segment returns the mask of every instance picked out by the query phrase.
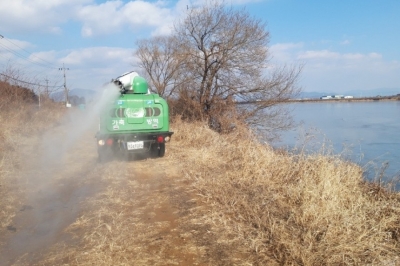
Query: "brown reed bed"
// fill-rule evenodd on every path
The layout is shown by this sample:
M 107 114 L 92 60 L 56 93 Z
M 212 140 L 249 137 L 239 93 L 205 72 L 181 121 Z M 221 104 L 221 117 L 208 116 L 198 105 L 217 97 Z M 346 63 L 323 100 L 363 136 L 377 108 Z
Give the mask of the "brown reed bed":
M 338 155 L 319 153 L 309 155 L 303 154 L 277 153 L 270 146 L 261 144 L 245 129 L 238 128 L 236 133 L 225 135 L 218 135 L 201 125 L 175 123 L 175 147 L 181 148 L 182 153 L 186 153 L 185 163 L 192 166 L 185 169 L 185 175 L 191 182 L 192 187 L 202 200 L 207 216 L 203 216 L 204 222 L 212 225 L 222 240 L 238 242 L 239 251 L 248 255 L 245 261 L 257 265 L 273 264 L 286 265 L 381 265 L 386 263 L 399 264 L 400 208 L 399 193 L 388 190 L 382 186 L 364 181 L 361 167 L 343 159 Z
M 363 168 L 340 157 L 323 151 L 311 154 L 276 151 L 266 144 L 261 144 L 248 129 L 238 126 L 233 133 L 222 135 L 211 130 L 203 123 L 186 123 L 176 119 L 171 127 L 174 133 L 164 158 L 132 161 L 116 161 L 96 166 L 82 178 L 82 182 L 97 183 L 103 189 L 81 204 L 82 210 L 78 218 L 65 231 L 74 238 L 70 241 L 60 242 L 42 252 L 43 257 L 33 265 L 399 265 L 400 207 L 399 193 L 389 190 L 378 183 L 366 182 L 363 178 Z M 2 169 L 2 187 L 10 182 L 9 177 L 18 172 L 18 166 Z M 22 142 L 3 130 L 1 137 L 12 147 Z M 14 197 L 3 193 L 1 204 L 12 206 L 15 202 L 4 203 L 3 199 Z M 3 210 L 2 216 L 12 220 L 12 210 L 5 214 Z M 20 266 L 28 263 L 21 260 Z
M 0 124 L 2 125 L 0 128 L 0 219 L 0 233 L 14 228 L 10 227 L 12 220 L 16 213 L 21 202 L 21 192 L 18 184 L 20 175 L 21 165 L 25 161 L 35 154 L 27 154 L 27 156 L 22 156 L 21 149 L 35 145 L 35 137 L 58 124 L 64 112 L 63 108 L 59 108 L 57 104 L 49 102 L 41 108 L 31 103 L 27 103 L 17 98 L 11 101 L 4 98 L 0 100 Z

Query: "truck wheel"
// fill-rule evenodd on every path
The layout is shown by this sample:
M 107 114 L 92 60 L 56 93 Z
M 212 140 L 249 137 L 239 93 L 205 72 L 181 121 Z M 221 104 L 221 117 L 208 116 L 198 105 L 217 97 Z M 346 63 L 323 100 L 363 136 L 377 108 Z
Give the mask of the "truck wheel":
M 165 143 L 161 143 L 159 147 L 158 154 L 159 157 L 163 157 L 165 154 Z
M 150 152 L 150 156 L 151 158 L 155 158 L 158 157 L 158 145 L 154 144 L 151 146 Z
M 157 145 L 157 144 L 152 145 L 150 152 L 150 154 L 152 158 L 163 157 L 165 154 L 165 143 L 161 143 Z

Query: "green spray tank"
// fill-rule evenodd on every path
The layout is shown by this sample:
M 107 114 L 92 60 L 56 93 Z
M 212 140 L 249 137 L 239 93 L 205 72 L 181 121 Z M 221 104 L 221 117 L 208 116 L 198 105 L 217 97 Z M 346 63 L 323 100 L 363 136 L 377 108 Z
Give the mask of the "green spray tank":
M 169 111 L 167 101 L 157 94 L 150 91 L 147 81 L 136 72 L 129 72 L 111 81 L 119 91 L 118 95 L 112 97 L 101 111 L 100 117 L 99 130 L 96 136 L 99 158 L 102 161 L 109 158 L 115 154 L 148 154 L 152 157 L 163 157 L 165 153 L 165 143 L 169 142 L 173 133 L 169 131 Z

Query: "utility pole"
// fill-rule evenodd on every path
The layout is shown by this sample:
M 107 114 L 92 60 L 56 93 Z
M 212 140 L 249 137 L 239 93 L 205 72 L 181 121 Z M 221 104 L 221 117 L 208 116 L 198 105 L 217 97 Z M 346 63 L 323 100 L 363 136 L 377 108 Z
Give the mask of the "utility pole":
M 46 80 L 46 85 L 45 96 L 48 97 L 49 97 L 49 90 L 48 83 L 49 81 L 46 77 L 45 82 Z
M 65 71 L 68 70 L 69 70 L 69 68 L 65 68 L 64 66 L 64 62 L 63 64 L 63 67 L 61 68 L 59 68 L 59 70 L 63 70 L 64 80 L 64 89 L 65 93 L 66 107 L 70 107 L 69 104 L 68 90 L 66 84 L 66 76 Z
M 41 107 L 41 89 L 39 85 L 38 90 L 39 104 L 39 110 Z

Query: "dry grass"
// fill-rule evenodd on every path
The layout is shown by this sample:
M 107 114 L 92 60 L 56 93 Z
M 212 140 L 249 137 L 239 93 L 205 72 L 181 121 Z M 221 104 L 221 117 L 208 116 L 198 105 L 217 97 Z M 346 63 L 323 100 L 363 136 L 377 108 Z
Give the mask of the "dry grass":
M 21 167 L 21 163 L 28 159 L 21 157 L 20 148 L 34 145 L 34 139 L 37 135 L 42 133 L 55 125 L 59 121 L 63 113 L 62 109 L 58 108 L 56 104 L 50 103 L 40 109 L 35 105 L 17 99 L 10 102 L 4 103 L 4 101 L 0 101 L 0 105 L 8 108 L 2 108 L 0 112 L 0 124 L 2 125 L 0 129 L 0 211 L 0 233 L 4 231 L 10 224 L 17 211 L 17 206 L 20 205 L 21 198 L 20 197 L 21 192 L 18 184 Z
M 40 252 L 44 255 L 35 265 L 399 265 L 400 209 L 399 193 L 386 191 L 382 186 L 364 182 L 362 168 L 336 156 L 322 152 L 309 155 L 275 151 L 269 146 L 258 143 L 249 131 L 239 126 L 231 134 L 221 135 L 201 123 L 188 124 L 178 120 L 171 126 L 174 133 L 165 158 L 134 161 L 113 161 L 103 165 L 99 164 L 82 176 L 81 183 L 99 185 L 98 193 L 80 204 L 81 211 L 78 219 L 65 230 L 73 236 L 72 240 L 58 243 Z M 1 144 L 0 201 L 2 229 L 9 224 L 16 210 L 18 199 L 16 192 L 18 186 L 13 184 L 19 170 L 18 145 L 31 145 L 29 135 L 47 130 L 58 117 L 57 109 L 43 110 L 29 114 L 21 106 L 21 113 L 0 113 L 0 122 L 10 124 L 0 132 Z M 79 159 L 85 157 L 85 146 L 81 147 Z M 33 264 L 20 259 L 20 265 Z M 70 156 L 72 165 L 75 157 L 71 152 Z M 93 156 L 91 149 L 86 156 Z
M 297 155 L 274 152 L 270 147 L 257 143 L 245 129 L 226 136 L 217 135 L 204 126 L 191 124 L 176 125 L 175 146 L 182 147 L 182 152 L 173 153 L 172 157 L 186 152 L 186 164 L 192 166 L 185 171 L 187 178 L 193 182 L 192 186 L 202 198 L 207 216 L 203 217 L 205 222 L 213 225 L 221 240 L 238 242 L 239 251 L 248 255 L 246 262 L 258 265 L 269 264 L 290 265 L 357 265 L 364 264 L 381 265 L 389 262 L 399 264 L 400 210 L 399 194 L 388 192 L 382 187 L 364 182 L 361 168 L 336 156 L 327 154 Z
M 81 245 L 62 247 L 63 258 L 54 254 L 61 252 L 58 246 L 42 265 L 47 265 L 67 261 L 73 265 L 258 265 L 397 265 L 399 261 L 399 220 L 400 208 L 399 195 L 374 184 L 364 182 L 361 168 L 336 156 L 327 154 L 297 155 L 281 152 L 277 153 L 268 146 L 257 143 L 247 130 L 238 128 L 236 132 L 228 135 L 219 135 L 202 124 L 188 124 L 178 121 L 173 124 L 174 140 L 169 144 L 166 158 L 127 163 L 119 161 L 103 167 L 101 177 L 107 188 L 89 203 L 87 212 L 68 229 L 81 239 Z
M 170 192 L 180 190 L 176 187 L 168 189 L 168 181 L 161 172 L 150 170 L 151 160 L 139 162 L 133 162 L 128 168 L 125 162 L 116 162 L 106 165 L 99 165 L 87 178 L 95 179 L 104 185 L 105 189 L 99 193 L 85 204 L 83 215 L 66 230 L 78 241 L 79 245 L 56 245 L 39 265 L 58 265 L 66 262 L 70 265 L 182 265 L 182 261 L 192 261 L 192 257 L 200 251 L 186 248 L 184 241 L 176 227 L 179 210 L 174 208 L 170 201 Z M 161 162 L 160 166 L 165 166 L 165 162 Z

